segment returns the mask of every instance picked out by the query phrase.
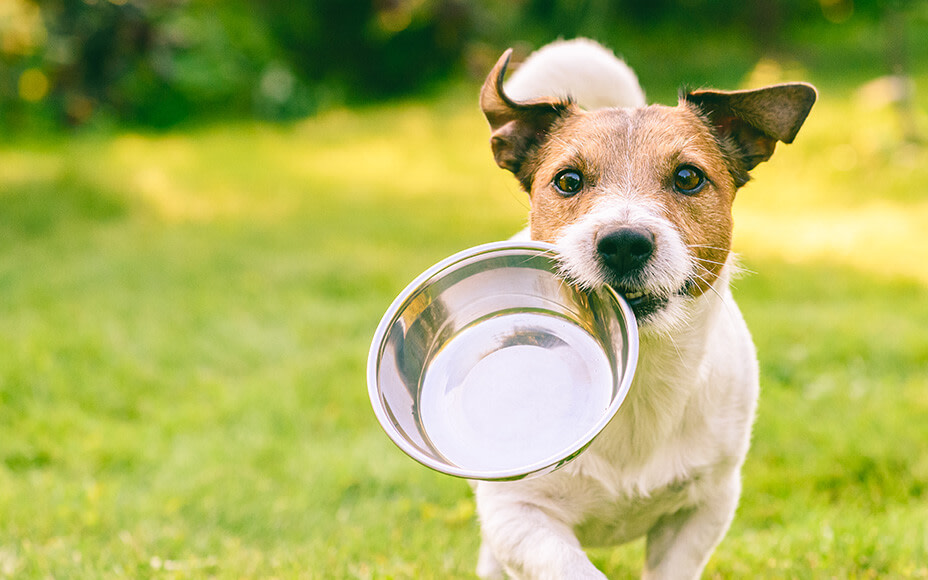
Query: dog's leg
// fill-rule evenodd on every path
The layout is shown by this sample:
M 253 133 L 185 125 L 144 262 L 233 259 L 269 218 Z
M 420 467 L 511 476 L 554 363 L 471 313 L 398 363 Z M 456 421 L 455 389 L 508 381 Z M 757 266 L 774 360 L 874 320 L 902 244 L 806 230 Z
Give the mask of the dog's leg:
M 644 580 L 679 580 L 699 578 L 712 552 L 727 530 L 733 518 L 740 493 L 740 476 L 736 471 L 718 491 L 697 507 L 682 510 L 662 517 L 648 533 L 646 549 L 646 565 L 643 575 Z
M 490 545 L 483 534 L 480 535 L 482 539 L 478 555 L 476 573 L 479 578 L 486 580 L 502 580 L 504 577 L 503 570 L 495 556 Z
M 478 511 L 484 540 L 481 547 L 480 564 L 487 562 L 484 557 L 495 556 L 492 561 L 498 562 L 510 577 L 520 579 L 534 579 L 569 580 L 576 579 L 605 580 L 605 576 L 590 562 L 569 526 L 556 520 L 539 507 L 514 497 L 500 497 L 478 486 Z M 482 575 L 484 571 L 478 564 L 478 575 Z M 488 566 L 487 572 L 493 572 L 494 568 Z

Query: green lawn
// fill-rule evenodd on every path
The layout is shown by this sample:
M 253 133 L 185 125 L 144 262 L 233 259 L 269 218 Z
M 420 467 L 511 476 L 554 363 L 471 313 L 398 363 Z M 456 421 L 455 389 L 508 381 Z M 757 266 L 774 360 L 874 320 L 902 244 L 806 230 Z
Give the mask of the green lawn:
M 526 200 L 513 181 L 492 163 L 483 120 L 470 93 L 354 111 L 336 111 L 286 127 L 241 123 L 159 134 L 77 135 L 18 141 L 0 146 L 0 578 L 114 578 L 471 578 L 479 536 L 467 483 L 430 472 L 402 455 L 380 431 L 367 402 L 364 368 L 370 336 L 392 297 L 423 268 L 463 247 L 506 237 L 523 225 Z M 928 148 L 898 144 L 892 111 L 865 109 L 847 89 L 823 95 L 796 145 L 783 147 L 738 196 L 736 247 L 749 271 L 735 287 L 761 353 L 763 392 L 739 515 L 706 570 L 708 578 L 928 578 Z M 644 549 L 639 544 L 591 553 L 612 578 L 638 574 Z M 928 103 L 928 85 L 919 77 L 922 111 Z

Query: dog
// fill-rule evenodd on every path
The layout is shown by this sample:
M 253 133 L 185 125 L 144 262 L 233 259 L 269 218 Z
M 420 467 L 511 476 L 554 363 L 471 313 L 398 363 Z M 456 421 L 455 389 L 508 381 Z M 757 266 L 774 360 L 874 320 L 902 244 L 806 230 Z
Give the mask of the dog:
M 563 277 L 584 289 L 609 284 L 629 302 L 639 325 L 640 355 L 631 389 L 615 417 L 584 452 L 561 469 L 529 480 L 473 483 L 482 538 L 477 565 L 477 576 L 543 579 L 606 578 L 587 557 L 582 547 L 616 545 L 646 536 L 645 579 L 697 579 L 732 521 L 741 492 L 741 470 L 749 445 L 759 388 L 757 359 L 751 336 L 728 287 L 737 266 L 731 247 L 733 222 L 731 209 L 737 190 L 750 179 L 749 170 L 771 157 L 777 142 L 792 143 L 818 96 L 814 87 L 804 83 L 782 84 L 754 90 L 724 91 L 698 90 L 682 93 L 676 106 L 647 105 L 633 71 L 610 51 L 590 40 L 557 41 L 535 53 L 504 83 L 512 51 L 503 54 L 481 87 L 480 104 L 491 129 L 491 147 L 496 164 L 512 173 L 530 197 L 529 224 L 525 236 L 557 245 Z

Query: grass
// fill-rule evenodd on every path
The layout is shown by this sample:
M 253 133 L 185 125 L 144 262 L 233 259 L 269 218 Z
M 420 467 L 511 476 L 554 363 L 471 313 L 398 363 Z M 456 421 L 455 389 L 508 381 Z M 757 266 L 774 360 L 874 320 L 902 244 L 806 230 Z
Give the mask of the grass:
M 403 456 L 380 431 L 367 402 L 364 368 L 368 344 L 380 315 L 400 288 L 425 267 L 463 247 L 507 236 L 523 225 L 526 201 L 512 180 L 492 165 L 483 121 L 469 95 L 328 114 L 286 127 L 239 123 L 161 134 L 126 133 L 23 140 L 0 147 L 0 577 L 185 578 L 471 578 L 479 536 L 467 484 L 431 472 Z M 763 395 L 738 518 L 707 568 L 707 578 L 928 578 L 928 268 L 927 148 L 899 144 L 891 110 L 863 110 L 850 91 L 825 93 L 796 144 L 782 148 L 738 196 L 736 247 L 751 273 L 737 281 L 736 292 L 761 352 Z M 635 576 L 642 563 L 641 542 L 590 554 L 612 578 Z M 924 111 L 928 85 L 922 75 L 917 90 Z M 782 74 L 766 64 L 762 74 Z

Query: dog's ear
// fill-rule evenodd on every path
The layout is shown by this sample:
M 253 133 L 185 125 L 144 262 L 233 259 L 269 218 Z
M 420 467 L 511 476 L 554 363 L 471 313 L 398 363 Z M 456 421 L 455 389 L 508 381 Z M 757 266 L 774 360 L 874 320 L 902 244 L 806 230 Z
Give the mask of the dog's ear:
M 772 156 L 777 141 L 791 144 L 807 117 L 817 97 L 817 92 L 812 85 L 804 83 L 788 83 L 753 90 L 731 91 L 699 90 L 683 94 L 683 101 L 696 107 L 699 113 L 705 116 L 714 128 L 724 144 L 734 148 L 733 154 L 737 156 L 741 166 L 734 174 L 739 187 L 749 179 L 747 172 Z
M 535 99 L 523 102 L 515 102 L 506 95 L 503 89 L 503 80 L 513 51 L 509 48 L 500 58 L 484 82 L 480 97 L 480 105 L 489 123 L 492 132 L 491 145 L 495 160 L 499 166 L 512 172 L 519 178 L 526 191 L 530 191 L 531 176 L 524 171 L 526 159 L 531 152 L 543 143 L 551 126 L 560 118 L 572 110 L 573 105 L 569 100 L 547 99 Z

